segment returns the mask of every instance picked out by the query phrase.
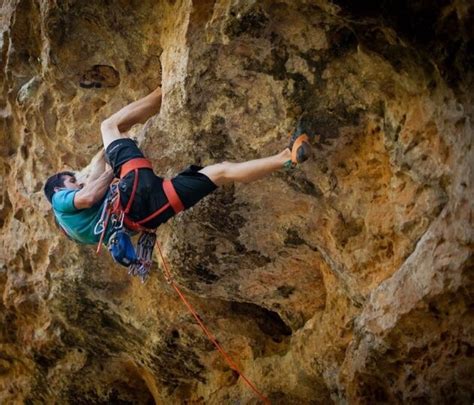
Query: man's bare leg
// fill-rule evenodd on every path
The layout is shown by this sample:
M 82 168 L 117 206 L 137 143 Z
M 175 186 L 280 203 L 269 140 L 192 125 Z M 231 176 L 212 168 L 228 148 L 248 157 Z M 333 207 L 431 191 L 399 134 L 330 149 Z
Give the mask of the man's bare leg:
M 238 182 L 247 183 L 257 180 L 283 168 L 284 164 L 291 159 L 291 153 L 289 149 L 286 149 L 274 156 L 238 163 L 224 162 L 203 168 L 200 172 L 207 175 L 218 186 L 233 182 Z M 157 88 L 149 95 L 126 106 L 102 122 L 101 129 L 105 150 L 112 141 L 124 137 L 123 133 L 129 130 L 133 125 L 144 122 L 153 115 L 159 112 L 161 105 L 162 96 L 161 89 Z
M 115 140 L 125 137 L 125 133 L 135 124 L 144 123 L 152 116 L 158 113 L 161 107 L 162 95 L 161 88 L 159 87 L 153 91 L 153 92 L 142 98 L 129 104 L 118 111 L 102 122 L 101 127 L 102 136 L 105 150 L 109 144 Z
M 262 178 L 270 174 L 283 168 L 285 163 L 291 159 L 291 153 L 288 148 L 276 155 L 264 158 L 239 163 L 225 162 L 208 166 L 199 171 L 209 177 L 218 187 L 232 182 L 237 182 L 248 183 Z

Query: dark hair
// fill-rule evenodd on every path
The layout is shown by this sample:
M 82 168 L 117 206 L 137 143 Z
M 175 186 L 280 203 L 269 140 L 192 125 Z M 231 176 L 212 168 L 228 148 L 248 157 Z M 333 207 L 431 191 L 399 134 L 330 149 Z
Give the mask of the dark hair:
M 72 172 L 68 171 L 64 171 L 55 174 L 49 177 L 46 182 L 44 188 L 44 192 L 46 197 L 51 204 L 52 204 L 52 199 L 55 192 L 54 188 L 59 187 L 64 187 L 64 176 L 69 176 L 73 177 L 76 175 Z

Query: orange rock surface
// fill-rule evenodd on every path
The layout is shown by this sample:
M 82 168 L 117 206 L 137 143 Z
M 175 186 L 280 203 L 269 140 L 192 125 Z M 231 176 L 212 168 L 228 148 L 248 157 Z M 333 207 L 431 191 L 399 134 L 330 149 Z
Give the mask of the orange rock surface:
M 160 114 L 130 131 L 161 176 L 170 176 L 192 163 L 205 165 L 225 160 L 239 161 L 266 156 L 284 149 L 299 114 L 308 113 L 319 136 L 314 158 L 296 170 L 280 172 L 256 183 L 224 187 L 159 229 L 158 236 L 175 277 L 203 319 L 251 381 L 275 404 L 380 403 L 472 403 L 474 399 L 473 230 L 473 6 L 469 1 L 359 2 L 343 0 L 251 1 L 235 0 L 99 1 L 5 0 L 0 7 L 0 119 L 0 403 L 143 404 L 194 404 L 257 403 L 257 399 L 215 351 L 165 280 L 158 260 L 148 283 L 142 284 L 104 254 L 97 258 L 93 247 L 76 245 L 58 231 L 42 189 L 45 179 L 57 170 L 82 170 L 101 147 L 99 123 L 122 106 L 148 93 L 161 82 L 165 96 Z

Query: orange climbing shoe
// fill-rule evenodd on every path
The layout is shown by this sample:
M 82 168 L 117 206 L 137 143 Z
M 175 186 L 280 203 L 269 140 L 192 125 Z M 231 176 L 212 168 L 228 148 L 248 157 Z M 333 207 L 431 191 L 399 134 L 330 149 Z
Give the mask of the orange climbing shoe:
M 289 148 L 291 152 L 291 160 L 284 165 L 287 167 L 294 167 L 299 164 L 307 160 L 311 157 L 312 153 L 312 149 L 310 141 L 315 138 L 315 133 L 310 127 L 310 121 L 307 116 L 302 116 L 298 121 L 296 128 L 291 137 Z
M 309 142 L 309 138 L 307 134 L 300 134 L 292 143 L 290 150 L 291 150 L 291 161 L 293 165 L 299 164 L 305 161 L 310 158 L 312 153 L 311 146 Z

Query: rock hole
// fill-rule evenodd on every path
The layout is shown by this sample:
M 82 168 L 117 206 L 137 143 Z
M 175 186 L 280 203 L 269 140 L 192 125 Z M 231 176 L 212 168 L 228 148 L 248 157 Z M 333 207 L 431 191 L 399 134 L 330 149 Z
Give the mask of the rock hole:
M 207 284 L 212 284 L 220 278 L 216 275 L 210 270 L 205 266 L 201 264 L 197 264 L 194 268 L 195 273 L 197 276 L 199 281 L 203 282 Z
M 23 209 L 19 209 L 19 210 L 15 212 L 14 217 L 17 220 L 21 222 L 24 222 L 24 217 L 25 217 Z
M 269 20 L 264 11 L 260 7 L 256 7 L 249 10 L 244 14 L 237 14 L 236 18 L 231 20 L 225 29 L 225 34 L 231 37 L 237 37 L 246 34 L 251 36 L 260 37 Z
M 119 72 L 112 67 L 107 65 L 94 65 L 93 67 L 82 74 L 79 84 L 82 88 L 104 88 L 116 87 L 120 82 L 120 77 Z
M 322 191 L 313 183 L 304 177 L 304 174 L 295 172 L 296 173 L 280 174 L 281 177 L 285 176 L 287 182 L 290 187 L 294 190 L 301 193 L 318 198 L 322 197 L 323 195 Z
M 8 194 L 4 193 L 4 200 L 2 201 L 2 205 L 0 211 L 0 228 L 4 228 L 3 227 L 8 216 L 12 208 L 12 207 Z
M 21 156 L 23 160 L 27 160 L 29 155 L 27 146 L 26 145 L 22 145 L 20 148 L 20 150 Z
M 19 250 L 16 257 L 15 258 L 12 263 L 12 266 L 16 267 L 16 268 L 21 270 L 28 274 L 32 274 L 33 270 L 30 258 L 28 253 L 24 246 L 23 247 L 19 249 Z
M 296 288 L 292 286 L 285 285 L 283 286 L 279 286 L 277 289 L 278 294 L 284 298 L 288 298 L 292 295 Z
M 291 229 L 287 229 L 287 236 L 284 241 L 284 244 L 291 247 L 294 247 L 302 245 L 306 243 L 305 240 L 300 237 L 297 230 L 293 229 L 289 228 Z
M 34 187 L 33 188 L 33 193 L 36 193 L 42 190 L 43 186 L 43 182 L 39 180 L 38 179 L 35 183 Z
M 35 354 L 34 357 L 35 363 L 41 368 L 45 370 L 46 370 L 54 366 L 55 362 L 55 360 L 50 358 L 47 356 L 40 354 Z
M 432 314 L 434 317 L 439 318 L 440 314 L 440 312 L 438 308 L 437 308 L 435 304 L 431 303 L 429 305 L 429 310 Z
M 349 51 L 356 49 L 358 42 L 356 36 L 352 30 L 347 27 L 338 27 L 335 31 L 328 33 L 329 38 L 331 43 L 331 49 L 337 57 L 341 57 L 345 55 Z
M 286 336 L 291 336 L 292 332 L 291 328 L 282 320 L 278 313 L 275 312 L 251 303 L 231 302 L 231 310 L 237 314 L 254 320 L 261 331 L 266 335 L 272 338 L 272 340 L 278 343 L 282 342 Z

